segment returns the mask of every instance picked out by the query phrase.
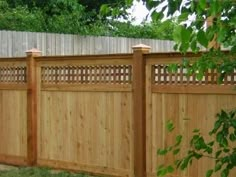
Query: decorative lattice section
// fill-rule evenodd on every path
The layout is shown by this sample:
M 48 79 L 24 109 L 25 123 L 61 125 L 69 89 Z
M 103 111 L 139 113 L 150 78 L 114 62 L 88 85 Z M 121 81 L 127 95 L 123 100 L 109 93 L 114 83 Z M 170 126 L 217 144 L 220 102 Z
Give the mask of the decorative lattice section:
M 8 66 L 2 67 L 0 65 L 0 83 L 26 83 L 26 67 L 24 66 L 10 66 L 12 67 Z
M 63 83 L 67 84 L 71 83 L 71 84 L 75 83 L 80 84 L 130 84 L 131 82 L 132 69 L 131 65 L 101 65 L 97 66 L 43 66 L 42 69 L 42 83 L 55 84 L 63 84 Z
M 196 74 L 190 75 L 190 76 L 186 74 L 187 72 L 186 68 L 178 67 L 177 72 L 173 73 L 168 72 L 168 67 L 167 65 L 163 65 L 159 64 L 161 65 L 153 65 L 152 68 L 152 80 L 153 84 L 164 85 L 183 85 L 181 84 L 190 85 L 214 85 L 218 84 L 217 77 L 218 79 L 218 72 L 217 74 L 216 70 L 210 70 L 203 76 L 202 80 L 198 80 L 196 76 Z M 230 75 L 226 75 L 222 84 L 227 85 L 235 85 L 236 83 L 236 70 Z

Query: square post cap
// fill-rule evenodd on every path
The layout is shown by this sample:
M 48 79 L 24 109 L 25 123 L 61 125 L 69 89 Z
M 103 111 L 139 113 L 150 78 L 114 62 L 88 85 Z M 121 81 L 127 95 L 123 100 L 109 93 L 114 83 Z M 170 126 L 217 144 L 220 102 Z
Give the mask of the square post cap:
M 32 48 L 32 49 L 25 51 L 26 55 L 28 56 L 32 55 L 36 56 L 40 56 L 42 52 L 39 50 L 35 48 Z
M 133 51 L 141 50 L 142 51 L 150 51 L 151 47 L 147 45 L 143 44 L 137 44 L 139 45 L 132 46 Z

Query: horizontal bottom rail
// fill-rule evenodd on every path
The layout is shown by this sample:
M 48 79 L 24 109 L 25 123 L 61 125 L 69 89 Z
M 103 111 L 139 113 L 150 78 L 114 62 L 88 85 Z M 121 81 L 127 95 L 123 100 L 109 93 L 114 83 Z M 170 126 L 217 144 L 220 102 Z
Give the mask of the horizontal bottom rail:
M 28 165 L 27 164 L 27 158 L 22 156 L 18 156 L 8 155 L 0 154 L 0 163 L 11 165 L 24 166 Z
M 0 90 L 27 90 L 27 85 L 25 84 L 0 84 Z
M 85 85 L 81 84 L 42 84 L 42 91 L 84 91 L 97 92 L 101 91 L 101 92 L 105 91 L 110 92 L 131 92 L 132 90 L 132 85 L 130 84 L 112 84 L 114 85 L 110 84 L 83 84 Z
M 111 169 L 113 168 L 102 167 L 90 165 L 81 165 L 76 163 L 54 160 L 38 159 L 37 164 L 39 166 L 48 167 L 65 170 L 69 170 L 77 172 L 83 172 L 88 173 L 94 175 L 109 175 L 115 177 L 133 177 L 133 176 L 129 170 Z
M 232 94 L 236 94 L 236 84 L 235 86 L 233 85 L 153 85 L 152 88 L 152 92 L 157 93 L 171 93 L 196 94 L 228 94 L 228 95 Z

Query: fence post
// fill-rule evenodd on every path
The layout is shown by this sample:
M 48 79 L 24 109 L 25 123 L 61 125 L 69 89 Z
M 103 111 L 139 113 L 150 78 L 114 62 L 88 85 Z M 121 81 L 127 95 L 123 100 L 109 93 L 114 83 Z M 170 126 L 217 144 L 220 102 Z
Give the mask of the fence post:
M 31 49 L 31 50 L 26 51 L 27 67 L 27 161 L 28 165 L 32 165 L 36 164 L 37 160 L 37 89 L 36 70 L 36 66 L 35 57 L 40 56 L 41 54 L 40 50 L 35 49 Z
M 145 68 L 146 62 L 144 56 L 145 53 L 149 53 L 150 49 L 150 47 L 142 44 L 138 44 L 140 45 L 133 46 L 133 95 L 133 99 L 134 131 L 134 176 L 137 177 L 145 177 L 146 175 L 146 118 L 145 120 L 146 114 L 146 106 L 145 101 L 146 103 L 145 88 Z

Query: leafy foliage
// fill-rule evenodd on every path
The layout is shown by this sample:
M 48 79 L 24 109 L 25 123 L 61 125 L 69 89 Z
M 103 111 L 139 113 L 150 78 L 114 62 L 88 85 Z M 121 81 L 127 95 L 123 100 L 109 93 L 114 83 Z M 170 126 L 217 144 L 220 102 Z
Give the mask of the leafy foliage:
M 130 4 L 123 7 L 121 13 L 117 8 L 124 5 L 126 1 L 113 1 L 109 0 L 97 1 L 89 0 L 91 1 L 65 0 L 48 0 L 50 1 L 38 0 L 29 1 L 23 0 L 0 0 L 0 29 L 5 30 L 27 31 L 42 32 L 64 33 L 71 34 L 91 35 L 102 36 L 117 36 L 122 37 L 145 38 L 168 39 L 172 39 L 172 34 L 175 24 L 170 21 L 163 23 L 159 21 L 150 24 L 144 23 L 138 26 L 132 25 L 131 21 L 125 22 L 121 22 L 116 19 L 121 15 L 124 17 L 128 15 L 124 12 Z M 114 8 L 110 15 L 109 13 L 103 16 L 98 12 L 98 8 L 103 5 L 106 6 L 110 5 Z M 113 16 L 113 18 L 107 18 L 107 16 Z
M 202 134 L 201 135 L 200 130 L 194 130 L 193 135 L 190 141 L 190 148 L 184 158 L 175 160 L 174 164 L 170 165 L 161 165 L 158 167 L 157 176 L 164 176 L 169 173 L 171 173 L 175 170 L 169 170 L 172 169 L 177 169 L 184 170 L 191 164 L 194 159 L 199 159 L 203 157 L 211 158 L 215 162 L 215 166 L 213 169 L 209 169 L 206 173 L 206 177 L 210 177 L 214 173 L 219 171 L 222 177 L 228 177 L 230 170 L 236 167 L 236 148 L 229 146 L 236 142 L 236 110 L 228 111 L 221 110 L 221 112 L 217 114 L 217 118 L 214 125 L 213 129 L 208 133 L 212 137 L 212 141 L 206 141 Z M 178 135 L 176 138 L 176 143 L 172 146 L 162 149 L 158 149 L 157 155 L 165 155 L 168 153 L 173 153 L 176 157 L 180 152 L 181 144 L 182 140 L 182 136 Z M 172 127 L 174 126 L 172 122 L 169 122 L 167 127 L 168 130 L 173 131 L 173 129 L 170 130 L 168 127 Z
M 228 177 L 230 170 L 236 167 L 236 148 L 230 146 L 236 142 L 236 110 L 228 111 L 221 110 L 221 112 L 217 114 L 213 129 L 209 133 L 212 140 L 208 141 L 204 139 L 206 138 L 201 134 L 200 130 L 193 130 L 193 135 L 190 141 L 190 148 L 185 156 L 181 159 L 175 160 L 174 164 L 170 165 L 161 165 L 158 167 L 157 176 L 164 176 L 169 173 L 173 172 L 175 168 L 177 169 L 184 170 L 190 165 L 194 159 L 199 159 L 203 157 L 211 158 L 215 163 L 214 168 L 207 171 L 205 176 L 209 177 L 213 175 L 213 173 L 220 172 L 221 177 Z M 176 138 L 176 143 L 172 146 L 162 149 L 158 149 L 157 155 L 166 155 L 167 153 L 171 153 L 175 156 L 179 154 L 180 152 L 182 140 L 182 136 L 178 135 Z M 167 122 L 167 128 L 171 133 L 174 129 L 169 129 L 168 127 L 172 127 L 174 126 L 172 122 Z
M 195 52 L 199 52 L 199 45 L 209 49 L 210 48 L 214 48 L 214 45 L 208 45 L 214 40 L 221 44 L 225 47 L 231 47 L 231 51 L 236 51 L 236 30 L 235 32 L 236 24 L 236 1 L 206 0 L 193 1 L 189 0 L 168 0 L 168 3 L 164 4 L 162 0 L 152 1 L 154 0 L 147 0 L 147 8 L 152 9 L 157 7 L 161 8 L 161 12 L 152 11 L 154 19 L 162 19 L 165 15 L 166 18 L 171 17 L 175 17 L 179 25 L 174 32 L 174 39 L 176 43 L 176 49 L 185 52 L 189 49 Z M 180 15 L 176 17 L 177 11 Z M 206 23 L 208 23 L 208 28 L 206 28 Z
M 8 4 L 0 1 L 0 29 L 4 29 L 19 30 L 24 29 L 27 31 L 31 31 L 33 30 L 38 31 L 42 31 L 45 25 L 43 19 L 44 19 L 43 15 L 40 10 L 35 9 L 33 13 L 32 13 L 25 7 L 20 6 L 16 8 L 10 10 Z

